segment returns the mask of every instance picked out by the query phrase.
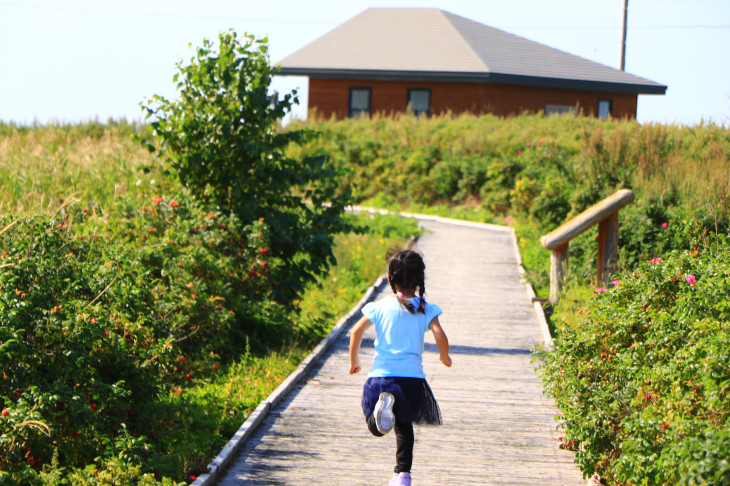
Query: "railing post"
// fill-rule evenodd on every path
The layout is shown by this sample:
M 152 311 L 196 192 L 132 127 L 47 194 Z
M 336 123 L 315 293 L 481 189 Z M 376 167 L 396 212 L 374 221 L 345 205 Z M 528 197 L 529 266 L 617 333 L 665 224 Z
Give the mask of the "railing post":
M 597 286 L 610 287 L 609 281 L 615 272 L 615 263 L 617 258 L 618 238 L 618 210 L 599 223 L 598 234 L 598 256 L 597 254 L 598 265 Z
M 559 298 L 559 294 L 562 290 L 563 276 L 563 267 L 567 265 L 569 243 L 567 242 L 551 250 L 550 265 L 550 294 L 549 301 L 553 306 L 557 305 Z

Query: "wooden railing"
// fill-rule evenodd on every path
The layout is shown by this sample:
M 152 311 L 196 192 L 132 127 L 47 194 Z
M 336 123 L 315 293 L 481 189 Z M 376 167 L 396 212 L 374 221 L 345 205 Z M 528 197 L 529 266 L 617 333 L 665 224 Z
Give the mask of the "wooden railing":
M 583 212 L 541 238 L 542 246 L 551 251 L 550 288 L 550 304 L 557 305 L 563 281 L 563 267 L 567 265 L 569 241 L 598 223 L 598 268 L 597 285 L 601 286 L 610 287 L 609 279 L 613 276 L 618 244 L 618 211 L 634 200 L 634 193 L 627 189 L 622 189 Z

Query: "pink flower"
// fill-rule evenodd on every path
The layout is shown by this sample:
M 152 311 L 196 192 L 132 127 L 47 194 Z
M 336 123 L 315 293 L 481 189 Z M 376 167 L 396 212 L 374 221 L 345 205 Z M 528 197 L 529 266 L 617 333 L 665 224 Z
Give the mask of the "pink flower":
M 615 286 L 619 285 L 621 281 L 618 279 L 614 279 L 616 280 L 612 280 L 614 281 L 612 282 L 614 286 Z
M 435 164 L 437 164 L 441 161 L 439 159 L 435 159 Z
M 666 230 L 668 226 L 668 222 L 663 222 L 661 225 L 662 229 Z
M 541 146 L 543 143 L 541 139 L 539 142 L 538 140 L 538 146 Z
M 531 146 L 531 142 L 527 141 L 529 142 L 526 142 L 526 146 L 529 147 Z
M 688 285 L 693 286 L 696 282 L 697 280 L 695 275 L 690 275 L 688 277 L 687 275 L 686 281 L 690 284 Z
M 521 155 L 522 154 L 522 150 L 518 150 L 518 151 L 517 155 Z
M 597 292 L 606 292 L 609 290 L 601 287 L 597 287 Z
M 660 258 L 653 258 L 649 263 L 655 264 L 662 263 L 663 260 Z

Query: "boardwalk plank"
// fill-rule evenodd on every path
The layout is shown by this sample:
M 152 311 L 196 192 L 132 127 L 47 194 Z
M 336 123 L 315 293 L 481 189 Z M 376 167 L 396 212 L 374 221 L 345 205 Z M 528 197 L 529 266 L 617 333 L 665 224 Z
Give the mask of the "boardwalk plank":
M 556 429 L 554 404 L 543 395 L 530 350 L 542 340 L 537 318 L 520 277 L 511 232 L 426 221 L 421 223 L 429 232 L 420 239 L 418 249 L 424 253 L 427 269 L 426 296 L 445 310 L 441 321 L 450 339 L 453 368 L 447 369 L 438 362 L 438 352 L 430 333 L 427 337 L 424 366 L 429 382 L 440 405 L 444 419 L 443 427 L 417 427 L 413 469 L 414 485 L 585 485 L 585 481 L 574 465 L 572 453 L 558 449 L 560 433 Z M 347 373 L 349 333 L 343 333 L 313 368 L 305 380 L 272 409 L 220 479 L 219 485 L 362 485 L 387 484 L 394 464 L 395 444 L 394 433 L 379 439 L 368 434 L 360 406 L 360 396 L 366 373 L 352 376 Z M 361 359 L 366 370 L 372 358 L 374 332 L 371 327 L 362 343 Z

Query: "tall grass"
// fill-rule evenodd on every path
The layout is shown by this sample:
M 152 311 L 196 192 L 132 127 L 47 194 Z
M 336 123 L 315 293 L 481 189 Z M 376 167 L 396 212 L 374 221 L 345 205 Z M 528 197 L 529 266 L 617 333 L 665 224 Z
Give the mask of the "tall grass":
M 31 128 L 0 124 L 0 213 L 51 213 L 69 197 L 99 206 L 104 210 L 111 208 L 118 197 L 137 190 L 140 185 L 149 185 L 155 176 L 143 173 L 141 169 L 152 162 L 150 154 L 137 142 L 131 139 L 131 134 L 139 132 L 140 127 L 134 124 L 112 123 L 105 125 L 91 123 L 84 125 L 54 125 Z M 164 182 L 160 179 L 154 183 Z

